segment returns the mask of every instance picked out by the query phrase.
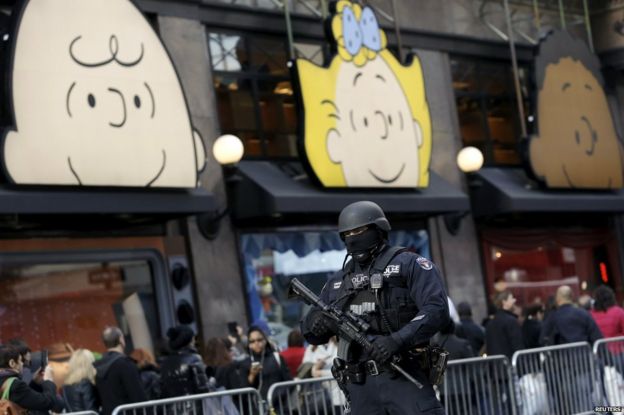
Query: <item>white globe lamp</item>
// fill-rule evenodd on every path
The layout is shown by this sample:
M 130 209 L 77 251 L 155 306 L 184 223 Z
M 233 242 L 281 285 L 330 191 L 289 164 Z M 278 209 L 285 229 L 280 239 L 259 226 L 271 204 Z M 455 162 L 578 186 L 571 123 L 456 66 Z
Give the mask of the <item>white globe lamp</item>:
M 468 146 L 459 151 L 457 158 L 457 162 L 459 169 L 465 173 L 473 173 L 477 171 L 482 167 L 484 162 L 484 158 L 482 152 L 477 148 L 472 146 Z
M 230 134 L 221 135 L 214 143 L 213 148 L 213 154 L 218 163 L 222 165 L 233 165 L 237 163 L 242 159 L 244 151 L 243 143 L 237 136 Z

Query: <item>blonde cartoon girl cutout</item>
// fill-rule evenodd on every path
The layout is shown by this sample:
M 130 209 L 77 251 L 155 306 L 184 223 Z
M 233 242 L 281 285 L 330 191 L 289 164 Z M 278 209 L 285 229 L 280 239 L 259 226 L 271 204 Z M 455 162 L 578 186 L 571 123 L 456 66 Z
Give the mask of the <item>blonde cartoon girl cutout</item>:
M 386 35 L 380 28 L 373 10 L 345 0 L 336 3 L 331 23 L 332 39 L 337 51 L 328 67 L 320 67 L 306 60 L 296 59 L 295 66 L 304 116 L 303 145 L 308 162 L 320 182 L 327 187 L 427 187 L 429 179 L 428 170 L 431 151 L 431 124 L 420 63 L 416 57 L 408 66 L 403 66 L 387 48 Z

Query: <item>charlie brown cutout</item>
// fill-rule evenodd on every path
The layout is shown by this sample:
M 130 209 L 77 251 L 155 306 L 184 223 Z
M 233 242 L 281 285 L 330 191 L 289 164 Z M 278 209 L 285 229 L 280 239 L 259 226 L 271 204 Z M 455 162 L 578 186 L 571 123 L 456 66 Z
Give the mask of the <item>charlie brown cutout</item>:
M 431 152 L 431 121 L 425 95 L 423 76 L 419 60 L 415 57 L 408 66 L 401 65 L 392 53 L 386 49 L 387 41 L 372 9 L 346 0 L 336 2 L 331 22 L 332 40 L 337 50 L 328 67 L 320 67 L 306 60 L 300 59 L 294 61 L 304 115 L 303 142 L 308 162 L 319 181 L 326 187 L 427 187 L 429 180 L 429 164 Z
M 199 173 L 205 164 L 205 151 L 200 135 L 193 129 L 181 84 L 168 54 L 154 31 L 138 9 L 128 0 L 25 0 L 17 12 L 17 29 L 13 36 L 10 87 L 15 128 L 5 131 L 3 147 L 3 163 L 10 180 L 19 184 L 160 187 L 196 187 Z
M 545 182 L 548 187 L 557 188 L 615 189 L 623 187 L 623 149 L 615 130 L 614 124 L 603 87 L 604 82 L 600 70 L 600 63 L 583 42 L 564 31 L 558 31 L 551 34 L 542 42 L 536 62 L 536 78 L 539 89 L 537 107 L 538 134 L 530 138 L 529 149 L 530 165 L 536 176 Z

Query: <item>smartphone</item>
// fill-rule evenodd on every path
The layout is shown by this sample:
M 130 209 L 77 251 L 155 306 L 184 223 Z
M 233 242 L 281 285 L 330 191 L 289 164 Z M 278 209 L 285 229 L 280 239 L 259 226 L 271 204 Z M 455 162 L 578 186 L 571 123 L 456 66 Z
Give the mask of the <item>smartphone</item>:
M 261 367 L 261 363 L 259 362 L 252 362 L 251 365 L 251 367 L 255 369 L 256 368 L 257 368 Z
M 229 334 L 234 337 L 238 337 L 238 333 L 237 328 L 238 325 L 237 322 L 228 322 L 227 325 Z
M 40 366 L 42 371 L 45 370 L 45 369 L 48 364 L 48 351 L 46 350 L 42 350 L 41 353 L 41 366 Z

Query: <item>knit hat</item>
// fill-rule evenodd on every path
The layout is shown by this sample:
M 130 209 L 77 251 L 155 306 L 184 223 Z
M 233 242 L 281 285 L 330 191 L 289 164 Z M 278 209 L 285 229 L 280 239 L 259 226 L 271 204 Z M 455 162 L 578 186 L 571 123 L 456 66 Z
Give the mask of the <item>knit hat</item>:
M 190 344 L 195 336 L 194 331 L 190 327 L 181 325 L 174 327 L 170 328 L 167 332 L 167 336 L 169 340 L 169 346 L 173 351 L 178 350 Z

